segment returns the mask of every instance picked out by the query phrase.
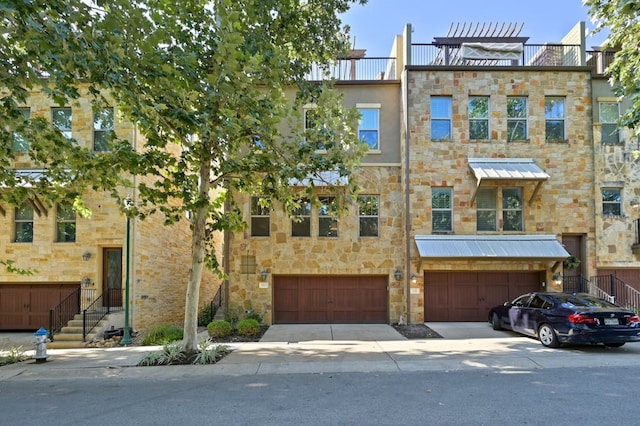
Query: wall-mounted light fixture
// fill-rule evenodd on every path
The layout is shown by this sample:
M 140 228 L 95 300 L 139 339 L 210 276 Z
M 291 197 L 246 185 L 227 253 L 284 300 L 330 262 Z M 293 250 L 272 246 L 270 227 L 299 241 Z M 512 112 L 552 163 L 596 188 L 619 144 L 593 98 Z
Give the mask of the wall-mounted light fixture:
M 416 284 L 417 282 L 417 278 L 418 278 L 416 274 L 412 274 L 411 277 L 411 282 L 412 284 Z
M 88 287 L 91 283 L 91 281 L 89 277 L 84 277 L 81 281 L 82 286 L 84 287 Z
M 562 276 L 557 272 L 553 274 L 552 279 L 555 285 L 558 286 L 562 284 Z
M 82 260 L 84 261 L 88 261 L 91 257 L 91 253 L 87 251 L 88 252 L 83 253 L 82 256 Z
M 399 281 L 400 280 L 402 279 L 402 271 L 400 269 L 396 269 L 394 272 L 394 278 Z
M 267 279 L 268 273 L 266 269 L 263 269 L 260 274 L 261 278 L 263 281 Z

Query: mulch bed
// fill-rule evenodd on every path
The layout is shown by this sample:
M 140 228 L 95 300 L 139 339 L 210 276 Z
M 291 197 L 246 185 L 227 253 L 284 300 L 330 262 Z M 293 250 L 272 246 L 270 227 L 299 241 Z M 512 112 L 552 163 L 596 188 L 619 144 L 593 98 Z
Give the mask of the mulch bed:
M 427 326 L 423 324 L 405 324 L 401 325 L 395 324 L 391 325 L 401 334 L 408 339 L 415 339 L 438 338 L 443 338 L 439 334 L 431 329 Z

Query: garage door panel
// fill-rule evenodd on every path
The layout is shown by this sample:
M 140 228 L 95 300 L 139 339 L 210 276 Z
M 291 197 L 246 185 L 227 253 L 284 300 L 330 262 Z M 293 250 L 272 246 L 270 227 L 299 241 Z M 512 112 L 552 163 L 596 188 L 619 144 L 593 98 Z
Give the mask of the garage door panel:
M 42 327 L 49 328 L 49 311 L 78 288 L 78 284 L 68 283 L 55 284 L 0 284 L 0 329 L 9 330 L 33 330 Z

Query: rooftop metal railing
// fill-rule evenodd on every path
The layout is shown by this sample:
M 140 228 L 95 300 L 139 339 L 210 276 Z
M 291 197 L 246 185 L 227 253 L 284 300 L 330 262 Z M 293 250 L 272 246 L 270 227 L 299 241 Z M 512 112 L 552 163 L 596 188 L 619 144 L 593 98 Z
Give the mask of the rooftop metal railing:
M 365 57 L 361 58 L 342 58 L 331 64 L 327 64 L 326 68 L 318 65 L 314 66 L 307 76 L 307 80 L 316 80 L 320 81 L 334 79 L 340 81 L 356 81 L 379 80 L 393 80 L 397 79 L 396 72 L 396 59 L 392 57 Z

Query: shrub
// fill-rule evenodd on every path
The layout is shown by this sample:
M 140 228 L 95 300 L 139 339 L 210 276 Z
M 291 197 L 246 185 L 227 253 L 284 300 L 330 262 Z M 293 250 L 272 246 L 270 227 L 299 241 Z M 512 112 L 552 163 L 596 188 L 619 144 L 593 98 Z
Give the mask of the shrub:
M 259 334 L 260 330 L 260 325 L 258 321 L 252 318 L 248 318 L 243 320 L 239 322 L 237 329 L 238 335 L 248 337 L 255 336 Z
M 222 320 L 217 320 L 209 323 L 207 326 L 208 333 L 211 338 L 220 338 L 227 337 L 232 334 L 232 329 L 231 325 L 228 321 Z
M 230 308 L 226 309 L 224 313 L 225 319 L 228 323 L 232 325 L 232 327 L 236 325 L 238 323 L 239 319 L 239 309 L 236 307 L 228 307 Z
M 212 321 L 215 314 L 212 309 L 212 305 L 211 303 L 207 303 L 199 312 L 198 317 L 198 326 L 206 326 Z
M 251 309 L 246 312 L 245 319 L 252 319 L 256 320 L 259 324 L 262 323 L 263 317 L 263 315 L 254 310 Z
M 151 328 L 143 340 L 142 345 L 164 345 L 171 342 L 183 339 L 183 329 L 175 325 L 161 324 Z
M 7 350 L 0 348 L 0 366 L 22 362 L 28 359 L 28 357 L 21 346 L 16 347 L 12 346 Z

